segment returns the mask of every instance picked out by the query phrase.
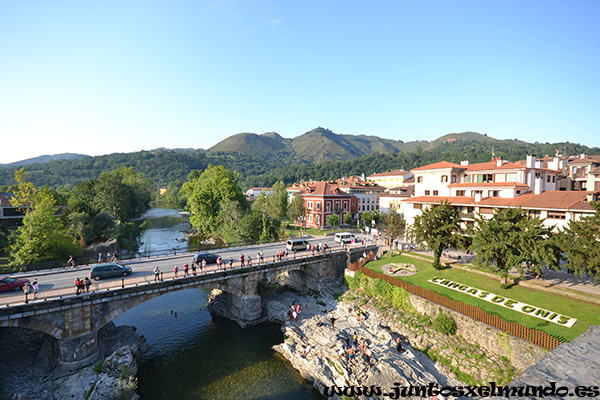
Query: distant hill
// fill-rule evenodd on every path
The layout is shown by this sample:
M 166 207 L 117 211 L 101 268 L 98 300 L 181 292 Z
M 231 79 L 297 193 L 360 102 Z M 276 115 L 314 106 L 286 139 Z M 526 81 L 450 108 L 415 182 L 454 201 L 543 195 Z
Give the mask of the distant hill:
M 359 135 L 349 135 L 337 134 L 328 129 L 319 127 L 292 139 L 285 139 L 275 132 L 271 132 L 260 135 L 252 133 L 240 133 L 227 138 L 209 149 L 213 153 L 221 152 L 247 154 L 252 153 L 271 153 L 281 151 L 288 152 L 294 161 L 301 163 L 319 163 L 329 161 L 347 160 L 375 152 L 383 154 L 395 153 L 401 151 L 402 141 L 383 139 L 375 136 Z
M 249 153 L 255 154 L 260 153 L 270 153 L 286 149 L 286 143 L 284 138 L 274 132 L 270 132 L 262 135 L 258 135 L 254 133 L 242 133 L 231 136 L 208 149 L 209 152 L 215 153 L 219 152 L 236 153 L 248 154 Z
M 11 163 L 4 164 L 0 164 L 0 167 L 20 167 L 33 164 L 44 163 L 49 161 L 62 160 L 75 160 L 91 156 L 81 154 L 71 153 L 60 153 L 62 154 L 50 155 L 44 155 L 15 162 Z
M 37 187 L 47 185 L 51 188 L 71 188 L 81 182 L 97 178 L 100 174 L 123 166 L 135 168 L 136 172 L 142 173 L 158 186 L 165 186 L 173 183 L 185 181 L 192 170 L 203 170 L 209 165 L 221 165 L 239 173 L 242 187 L 270 186 L 280 179 L 287 184 L 307 179 L 336 179 L 342 176 L 369 174 L 394 169 L 409 169 L 444 160 L 457 163 L 464 159 L 474 163 L 488 161 L 495 155 L 511 161 L 524 160 L 527 154 L 536 154 L 541 157 L 554 154 L 557 149 L 564 155 L 582 154 L 600 154 L 600 148 L 592 148 L 574 143 L 529 143 L 518 140 L 500 140 L 475 132 L 452 133 L 444 135 L 433 141 L 409 141 L 384 139 L 377 136 L 338 134 L 324 128 L 319 127 L 294 138 L 284 138 L 276 132 L 268 132 L 260 135 L 253 133 L 242 133 L 229 137 L 208 150 L 187 148 L 175 149 L 158 148 L 153 150 L 128 153 L 117 153 L 93 157 L 70 153 L 34 158 L 0 166 L 0 192 L 15 184 L 15 171 L 24 166 L 29 178 Z

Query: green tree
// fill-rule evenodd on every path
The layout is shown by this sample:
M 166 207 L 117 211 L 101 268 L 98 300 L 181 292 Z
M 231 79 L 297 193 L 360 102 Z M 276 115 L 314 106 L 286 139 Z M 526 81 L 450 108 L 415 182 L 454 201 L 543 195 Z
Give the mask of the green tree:
M 333 228 L 340 225 L 341 221 L 340 222 L 340 218 L 337 214 L 333 214 L 328 217 L 328 222 L 332 229 L 333 231 Z
M 363 224 L 363 226 L 371 226 L 373 220 L 373 216 L 370 211 L 369 213 L 367 210 L 367 212 L 363 212 L 360 217 L 360 219 Z
M 271 193 L 267 197 L 267 207 L 269 216 L 273 219 L 281 220 L 286 218 L 288 214 L 288 195 L 287 190 L 285 185 L 282 181 L 278 181 L 273 185 Z
M 220 224 L 223 222 L 224 214 L 222 203 L 229 201 L 237 201 L 244 211 L 247 207 L 247 203 L 245 197 L 238 183 L 239 177 L 237 173 L 228 170 L 221 166 L 214 166 L 210 165 L 203 173 L 189 183 L 190 194 L 188 200 L 188 206 L 190 210 L 190 221 L 193 227 L 199 231 L 210 237 L 218 234 Z
M 395 204 L 390 204 L 390 210 L 381 214 L 381 219 L 380 228 L 384 233 L 388 241 L 390 248 L 389 252 L 392 257 L 393 245 L 394 241 L 399 238 L 404 236 L 406 228 L 406 222 L 403 214 L 399 212 L 399 207 Z
M 433 206 L 423 210 L 422 214 L 416 217 L 410 230 L 410 234 L 417 243 L 425 243 L 434 253 L 434 258 L 433 265 L 436 270 L 441 267 L 440 260 L 444 248 L 449 247 L 459 248 L 464 246 L 464 239 L 460 224 L 460 218 L 458 210 L 451 206 L 447 201 L 443 201 L 439 206 Z
M 568 228 L 561 232 L 559 241 L 562 250 L 567 258 L 569 268 L 573 270 L 575 274 L 582 276 L 585 274 L 592 276 L 596 281 L 600 280 L 600 202 L 590 202 L 596 211 L 593 215 L 584 217 L 577 221 L 570 221 Z
M 28 190 L 15 193 L 17 202 L 23 204 L 25 199 L 28 204 L 22 226 L 18 227 L 16 239 L 10 248 L 10 262 L 19 265 L 29 264 L 47 260 L 54 260 L 67 259 L 69 255 L 79 256 L 81 248 L 75 244 L 72 238 L 67 234 L 60 218 L 56 215 L 58 208 L 55 204 L 55 200 L 49 189 L 44 188 L 37 192 L 32 192 Z M 22 193 L 26 194 L 24 198 L 17 197 Z M 23 182 L 24 186 L 29 188 L 28 182 Z
M 506 286 L 508 282 L 508 271 L 514 267 L 522 275 L 524 265 L 540 273 L 544 264 L 558 269 L 560 257 L 560 249 L 553 242 L 551 228 L 544 227 L 542 219 L 532 217 L 519 207 L 500 209 L 496 210 L 492 218 L 486 218 L 480 215 L 475 216 L 476 222 L 471 232 L 472 243 L 471 247 L 476 257 L 476 262 L 488 266 L 492 264 L 503 274 L 502 285 Z
M 347 225 L 351 225 L 353 221 L 352 218 L 352 214 L 349 212 L 345 214 L 344 219 L 344 223 Z
M 103 173 L 99 176 L 96 188 L 96 195 L 99 203 L 99 207 L 110 212 L 113 218 L 119 223 L 128 222 L 142 211 L 148 208 L 151 196 L 150 195 L 151 182 L 141 174 L 136 173 L 132 167 L 121 167 L 118 169 Z
M 296 224 L 300 222 L 301 226 L 305 223 L 306 211 L 304 204 L 304 199 L 299 195 L 294 195 L 289 205 L 288 210 L 289 217 L 292 222 Z

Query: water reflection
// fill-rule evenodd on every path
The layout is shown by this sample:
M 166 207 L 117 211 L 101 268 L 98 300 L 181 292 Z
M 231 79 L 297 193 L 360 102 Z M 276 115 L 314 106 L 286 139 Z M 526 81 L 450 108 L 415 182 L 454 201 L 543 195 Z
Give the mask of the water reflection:
M 141 244 L 135 256 L 140 257 L 173 251 L 187 251 L 188 247 L 187 237 L 184 233 L 190 228 L 189 220 L 186 216 L 182 215 L 175 209 L 165 207 L 163 208 L 152 208 L 147 211 L 139 218 L 146 221 L 146 228 L 139 240 Z

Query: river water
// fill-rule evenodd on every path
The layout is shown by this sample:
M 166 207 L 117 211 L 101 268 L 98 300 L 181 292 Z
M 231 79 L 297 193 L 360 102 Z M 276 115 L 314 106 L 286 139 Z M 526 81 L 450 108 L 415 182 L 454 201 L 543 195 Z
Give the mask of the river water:
M 222 400 L 237 399 L 274 400 L 280 399 L 293 400 L 322 400 L 326 398 L 301 378 L 288 362 L 270 348 L 284 340 L 279 326 L 275 324 L 263 324 L 242 330 L 236 323 L 223 318 L 212 317 L 206 308 L 208 292 L 197 289 L 190 289 L 167 294 L 141 304 L 121 315 L 114 321 L 116 325 L 134 325 L 139 333 L 147 338 L 149 350 L 139 361 L 138 392 L 143 400 L 174 399 Z M 141 237 L 145 245 L 151 246 L 155 237 L 158 243 L 173 243 L 166 235 L 151 232 L 150 236 Z M 153 216 L 172 211 L 154 211 Z M 178 217 L 173 217 L 176 225 L 182 224 Z M 172 230 L 176 236 L 180 234 L 177 228 Z

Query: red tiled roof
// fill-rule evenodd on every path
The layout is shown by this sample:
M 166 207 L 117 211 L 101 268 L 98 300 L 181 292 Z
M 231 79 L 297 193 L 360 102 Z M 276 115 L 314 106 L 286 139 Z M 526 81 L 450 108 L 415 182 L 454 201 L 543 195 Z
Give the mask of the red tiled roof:
M 323 196 L 353 196 L 344 192 L 339 189 L 337 184 L 335 183 L 324 181 L 317 181 L 308 183 L 300 188 L 302 189 L 299 193 L 300 195 Z M 293 189 L 297 189 L 294 186 Z
M 409 173 L 411 171 L 405 171 L 401 169 L 389 171 L 386 172 L 376 173 L 367 177 L 368 178 L 378 177 L 391 176 L 403 176 Z
M 425 166 L 412 169 L 411 171 L 429 170 L 432 169 L 453 168 L 465 169 L 466 167 L 459 164 L 449 162 L 445 161 L 435 163 L 431 164 Z
M 458 196 L 452 197 L 430 196 L 423 196 L 415 197 L 405 200 L 408 202 L 439 203 L 445 200 L 452 204 L 461 205 L 473 205 L 497 207 L 516 207 L 520 205 L 522 208 L 533 209 L 548 209 L 594 211 L 594 209 L 587 201 L 587 192 L 581 191 L 547 191 L 536 196 L 532 191 L 513 198 L 508 198 L 492 197 L 484 198 L 479 202 L 475 202 L 475 197 L 464 197 Z
M 524 167 L 515 163 L 510 162 L 503 160 L 501 166 L 497 166 L 497 160 L 493 160 L 488 162 L 483 163 L 469 164 L 466 168 L 467 171 L 478 171 L 487 170 L 510 169 L 520 169 L 524 168 Z

